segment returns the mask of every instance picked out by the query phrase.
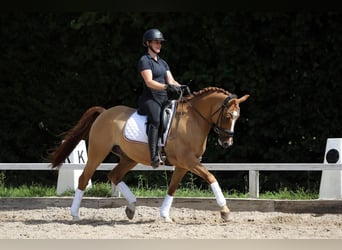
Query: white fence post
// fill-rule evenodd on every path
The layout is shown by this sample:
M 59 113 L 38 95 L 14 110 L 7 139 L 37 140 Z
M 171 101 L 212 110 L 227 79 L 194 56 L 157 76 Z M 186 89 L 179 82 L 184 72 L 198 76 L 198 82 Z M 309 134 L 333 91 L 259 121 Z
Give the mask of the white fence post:
M 342 199 L 342 170 L 333 170 L 327 171 L 323 170 L 322 173 L 320 187 L 319 195 L 319 199 Z M 341 158 L 342 146 L 342 138 L 328 138 L 327 141 L 325 153 L 324 158 L 324 164 L 341 164 L 342 162 Z
M 67 167 L 62 167 L 59 171 L 58 175 L 57 188 L 56 192 L 58 196 L 59 195 L 68 190 L 76 190 L 78 186 L 78 180 L 83 171 L 84 170 L 77 170 L 67 169 Z M 88 161 L 87 154 L 86 145 L 84 140 L 81 140 L 79 143 L 65 161 L 65 163 L 77 163 L 84 164 Z M 92 184 L 90 179 L 86 188 L 90 188 Z
M 249 173 L 249 194 L 250 198 L 258 198 L 259 196 L 259 171 L 257 170 L 250 170 Z

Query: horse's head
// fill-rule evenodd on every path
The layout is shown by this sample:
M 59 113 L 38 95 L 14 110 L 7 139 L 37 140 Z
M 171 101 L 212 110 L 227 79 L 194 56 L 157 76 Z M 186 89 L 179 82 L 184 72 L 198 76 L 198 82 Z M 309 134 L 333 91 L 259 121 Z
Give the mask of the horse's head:
M 240 109 L 239 104 L 243 102 L 249 98 L 249 95 L 245 95 L 239 99 L 234 95 L 229 95 L 223 102 L 219 110 L 217 121 L 213 126 L 214 131 L 219 135 L 218 141 L 219 145 L 226 149 L 233 144 L 234 128 L 235 124 L 238 119 L 240 115 Z

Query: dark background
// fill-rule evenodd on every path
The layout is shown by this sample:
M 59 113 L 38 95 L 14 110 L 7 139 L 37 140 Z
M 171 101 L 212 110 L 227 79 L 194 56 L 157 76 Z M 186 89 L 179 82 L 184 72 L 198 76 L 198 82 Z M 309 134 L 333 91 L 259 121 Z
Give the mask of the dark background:
M 0 103 L 0 163 L 23 163 L 46 162 L 47 152 L 61 142 L 59 135 L 72 127 L 89 107 L 99 105 L 107 108 L 120 104 L 137 107 L 136 101 L 143 87 L 137 72 L 137 62 L 144 50 L 141 43 L 143 31 L 150 28 L 160 28 L 166 39 L 160 56 L 168 62 L 175 78 L 184 85 L 192 80 L 190 87 L 193 92 L 208 86 L 221 87 L 240 96 L 247 94 L 252 95 L 241 107 L 241 116 L 236 125 L 235 144 L 226 151 L 218 147 L 216 134 L 210 132 L 206 150 L 202 162 L 255 163 L 322 163 L 324 155 L 327 138 L 342 137 L 340 112 L 341 108 L 342 36 L 342 12 L 207 12 L 101 12 L 0 12 Z M 319 185 L 320 172 L 261 172 L 261 191 L 276 190 L 286 187 L 293 189 L 300 187 L 315 191 Z M 14 185 L 41 183 L 55 186 L 57 175 L 46 171 L 3 171 L 7 185 Z M 214 172 L 224 189 L 246 190 L 248 185 L 247 172 Z M 144 175 L 151 185 L 166 185 L 160 176 L 168 173 L 148 171 Z M 127 175 L 126 182 L 135 186 L 138 177 L 132 172 Z M 193 181 L 202 188 L 203 182 L 190 174 L 183 182 Z M 106 181 L 105 172 L 101 171 L 93 178 Z M 105 162 L 115 162 L 117 158 L 109 156 Z

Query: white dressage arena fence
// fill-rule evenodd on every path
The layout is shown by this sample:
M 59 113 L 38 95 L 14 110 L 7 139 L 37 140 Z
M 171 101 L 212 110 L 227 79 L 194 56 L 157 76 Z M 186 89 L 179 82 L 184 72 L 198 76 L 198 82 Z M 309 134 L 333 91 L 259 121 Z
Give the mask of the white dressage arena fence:
M 342 165 L 340 156 L 342 149 L 342 138 L 328 138 L 324 163 L 201 163 L 210 171 L 249 171 L 249 196 L 252 198 L 259 198 L 259 175 L 260 171 L 322 171 L 319 199 L 342 199 L 341 195 L 342 185 L 341 181 Z M 53 171 L 51 168 L 50 163 L 0 163 L 0 170 L 48 170 Z M 65 181 L 59 180 L 60 183 L 68 183 L 69 186 L 72 181 L 71 189 L 77 187 L 78 177 L 85 165 L 85 163 L 72 163 L 64 162 L 60 168 L 59 172 L 66 170 L 71 171 L 73 178 L 69 178 L 69 181 Z M 139 164 L 131 171 L 174 171 L 174 166 L 161 166 L 156 169 L 153 169 L 149 166 Z M 117 165 L 114 163 L 103 163 L 96 169 L 103 171 L 110 171 Z M 118 196 L 120 195 L 113 185 L 113 196 Z M 80 171 L 75 176 L 73 171 Z M 58 179 L 65 177 L 61 175 Z M 60 191 L 66 187 L 61 187 Z
M 206 163 L 202 164 L 210 171 L 249 171 L 249 194 L 251 198 L 259 198 L 259 172 L 262 171 L 342 171 L 342 164 L 332 164 L 310 163 L 303 163 L 299 164 L 295 163 L 290 164 L 286 163 L 259 163 L 255 164 L 249 163 L 236 164 L 232 163 Z M 0 163 L 0 170 L 51 170 L 50 163 Z M 173 171 L 174 167 L 162 166 L 156 169 L 153 169 L 149 166 L 139 164 L 131 171 Z M 64 169 L 73 170 L 82 170 L 86 164 L 70 163 L 64 163 L 60 170 Z M 101 163 L 97 170 L 108 171 L 112 170 L 117 164 Z

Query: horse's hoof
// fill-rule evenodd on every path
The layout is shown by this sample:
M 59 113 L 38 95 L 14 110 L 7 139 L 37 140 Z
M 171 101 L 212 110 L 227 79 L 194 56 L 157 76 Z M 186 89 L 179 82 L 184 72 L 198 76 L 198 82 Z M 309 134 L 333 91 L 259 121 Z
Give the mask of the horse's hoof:
M 226 206 L 224 206 L 220 211 L 221 217 L 224 222 L 228 222 L 229 221 L 229 217 L 230 211 L 228 207 Z
M 128 205 L 125 210 L 126 215 L 130 220 L 133 219 L 133 218 L 135 214 L 135 203 L 132 203 Z
M 72 220 L 75 221 L 79 221 L 80 220 L 79 216 L 72 216 Z
M 228 222 L 229 220 L 229 213 L 221 213 L 221 217 L 224 222 Z
M 166 217 L 160 217 L 162 218 L 164 222 L 171 223 L 173 223 L 173 220 L 168 216 Z

